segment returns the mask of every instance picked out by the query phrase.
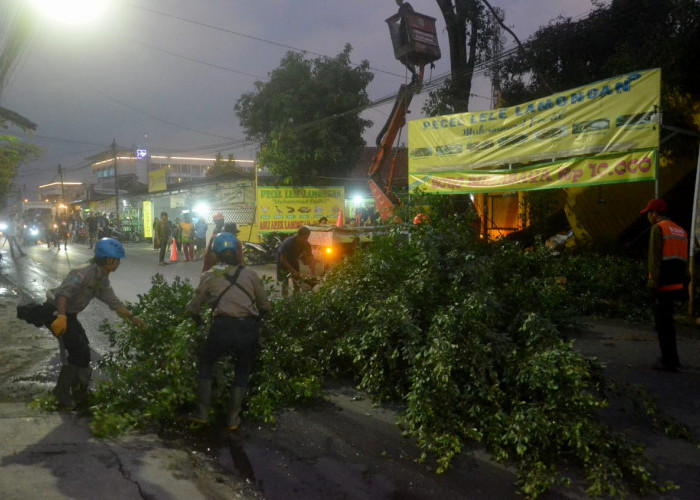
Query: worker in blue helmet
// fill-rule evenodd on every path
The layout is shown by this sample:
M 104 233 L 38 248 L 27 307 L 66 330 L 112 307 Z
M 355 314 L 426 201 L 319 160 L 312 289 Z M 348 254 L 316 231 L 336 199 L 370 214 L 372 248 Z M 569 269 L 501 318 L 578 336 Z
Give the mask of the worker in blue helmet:
M 56 310 L 46 324 L 59 341 L 62 363 L 54 392 L 60 408 L 69 409 L 87 404 L 88 390 L 91 376 L 89 343 L 86 333 L 77 316 L 95 297 L 106 304 L 120 316 L 129 320 L 142 330 L 147 327 L 145 323 L 126 308 L 124 304 L 116 296 L 109 282 L 109 274 L 116 271 L 125 255 L 125 249 L 118 240 L 111 238 L 102 238 L 95 244 L 94 257 L 88 264 L 72 269 L 59 286 L 47 291 L 47 304 Z
M 216 265 L 202 275 L 194 295 L 185 308 L 197 325 L 202 323 L 200 312 L 204 304 L 209 304 L 212 316 L 208 336 L 200 356 L 197 395 L 197 408 L 191 419 L 200 423 L 208 422 L 214 366 L 222 356 L 234 356 L 234 378 L 227 415 L 226 425 L 230 431 L 237 429 L 241 421 L 240 414 L 254 360 L 258 347 L 260 324 L 260 318 L 270 310 L 271 306 L 261 280 L 255 272 L 240 264 L 239 241 L 233 233 L 223 232 L 216 235 L 212 243 L 212 249 L 218 261 Z

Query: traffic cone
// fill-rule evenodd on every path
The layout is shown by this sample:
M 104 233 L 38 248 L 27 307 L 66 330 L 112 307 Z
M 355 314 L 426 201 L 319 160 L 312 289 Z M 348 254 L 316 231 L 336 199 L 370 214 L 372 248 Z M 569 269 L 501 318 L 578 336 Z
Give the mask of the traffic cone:
M 336 227 L 343 227 L 344 225 L 344 214 L 343 210 L 340 210 L 336 223 Z
M 170 262 L 177 262 L 178 258 L 177 247 L 175 238 L 173 238 L 172 241 L 172 245 L 170 258 Z

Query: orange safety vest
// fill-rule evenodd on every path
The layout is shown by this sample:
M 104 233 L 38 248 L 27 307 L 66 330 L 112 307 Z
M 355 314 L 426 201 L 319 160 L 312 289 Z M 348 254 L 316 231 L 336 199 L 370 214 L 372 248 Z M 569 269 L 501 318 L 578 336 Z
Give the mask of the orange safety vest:
M 656 291 L 670 291 L 681 290 L 685 287 L 686 270 L 688 259 L 688 237 L 685 230 L 670 220 L 663 220 L 657 223 L 662 231 L 662 247 L 660 283 Z

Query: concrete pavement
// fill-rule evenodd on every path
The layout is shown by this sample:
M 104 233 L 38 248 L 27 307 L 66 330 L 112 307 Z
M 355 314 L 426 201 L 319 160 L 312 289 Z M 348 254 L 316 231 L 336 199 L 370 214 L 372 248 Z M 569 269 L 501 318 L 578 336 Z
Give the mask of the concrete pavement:
M 0 403 L 0 496 L 6 500 L 35 499 L 135 499 L 139 498 L 162 499 L 232 499 L 261 498 L 251 485 L 228 474 L 223 473 L 203 455 L 170 448 L 154 435 L 131 435 L 115 440 L 98 440 L 91 435 L 87 420 L 71 413 L 39 413 L 20 403 Z

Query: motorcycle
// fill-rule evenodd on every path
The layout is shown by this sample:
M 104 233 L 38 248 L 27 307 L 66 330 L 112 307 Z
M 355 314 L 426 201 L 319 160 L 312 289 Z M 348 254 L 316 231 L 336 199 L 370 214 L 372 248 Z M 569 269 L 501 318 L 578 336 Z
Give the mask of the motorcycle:
M 130 234 L 117 230 L 116 226 L 112 225 L 106 225 L 108 226 L 98 228 L 98 239 L 106 237 L 112 238 L 116 239 L 121 242 L 126 242 L 131 240 Z
M 245 265 L 257 265 L 275 262 L 276 258 L 276 250 L 282 241 L 279 235 L 273 233 L 266 235 L 261 243 L 243 242 L 243 260 Z
M 73 234 L 73 243 L 85 243 L 87 240 L 87 236 L 86 229 L 84 224 L 77 224 L 74 229 Z

